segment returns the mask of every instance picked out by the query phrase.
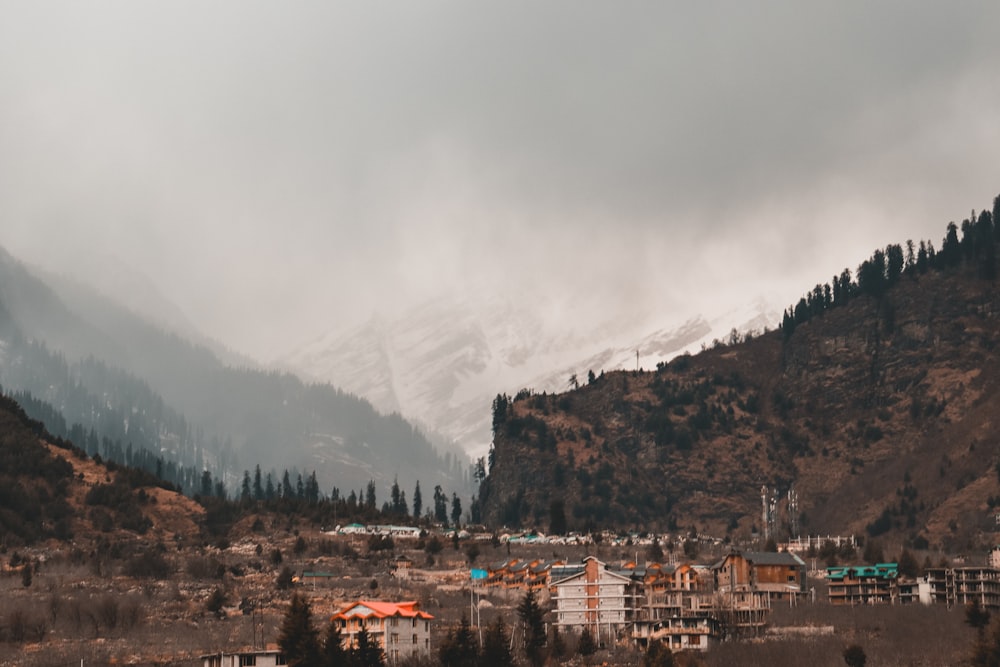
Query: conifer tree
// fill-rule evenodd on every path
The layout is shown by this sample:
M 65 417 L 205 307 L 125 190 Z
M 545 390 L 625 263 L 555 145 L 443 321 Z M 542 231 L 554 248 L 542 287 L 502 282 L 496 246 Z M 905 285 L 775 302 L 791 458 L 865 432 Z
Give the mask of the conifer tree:
M 282 623 L 278 640 L 279 644 L 289 666 L 294 667 L 311 667 L 319 662 L 319 647 L 318 634 L 312 623 L 310 606 L 307 600 L 301 595 L 297 593 L 292 596 L 289 608 Z
M 477 667 L 478 650 L 467 615 L 463 614 L 459 627 L 449 631 L 439 650 L 439 658 L 443 667 Z
M 359 667 L 384 667 L 385 663 L 385 658 L 384 653 L 379 644 L 372 639 L 363 626 L 355 638 L 355 645 L 351 651 L 351 655 L 352 665 Z
M 251 484 L 249 472 L 245 470 L 241 489 L 241 501 L 248 501 L 251 497 Z
M 349 653 L 343 646 L 343 639 L 340 628 L 337 622 L 331 621 L 328 625 L 324 636 L 322 658 L 324 667 L 340 667 L 348 664 Z
M 434 516 L 435 520 L 443 524 L 447 524 L 447 498 L 440 485 L 436 485 L 434 491 Z
M 508 634 L 502 617 L 498 616 L 494 622 L 488 626 L 483 638 L 483 645 L 479 663 L 480 667 L 511 667 L 514 663 L 514 658 L 510 650 L 510 638 Z
M 516 609 L 523 628 L 525 653 L 530 663 L 536 667 L 540 667 L 545 661 L 545 653 L 546 637 L 543 620 L 544 612 L 536 601 L 534 591 L 529 589 L 522 601 Z
M 255 467 L 253 482 L 253 500 L 260 501 L 264 499 L 264 491 L 262 481 L 262 473 L 259 463 Z
M 460 524 L 462 515 L 462 509 L 461 502 L 457 494 L 453 492 L 451 516 L 452 522 L 457 531 Z
M 649 645 L 641 663 L 642 667 L 673 667 L 675 663 L 673 657 L 673 652 L 660 641 L 652 641 Z
M 597 647 L 592 634 L 589 628 L 585 626 L 581 634 L 577 644 L 577 653 L 581 656 L 585 658 L 595 653 L 597 649 Z
M 423 508 L 422 503 L 422 497 L 420 489 L 419 479 L 415 486 L 413 498 L 413 517 L 417 519 L 421 518 Z

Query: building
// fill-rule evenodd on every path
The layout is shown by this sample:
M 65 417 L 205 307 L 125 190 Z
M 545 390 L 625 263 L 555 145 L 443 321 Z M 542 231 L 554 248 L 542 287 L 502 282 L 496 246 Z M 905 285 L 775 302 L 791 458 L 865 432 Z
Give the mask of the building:
M 926 577 L 930 587 L 930 596 L 933 602 L 953 606 L 970 604 L 977 601 L 983 608 L 1000 609 L 1000 569 L 986 566 L 970 566 L 968 567 L 940 568 L 931 568 L 927 570 Z
M 433 616 L 419 609 L 419 603 L 415 601 L 395 603 L 376 601 L 358 601 L 342 609 L 331 617 L 331 622 L 338 623 L 347 646 L 354 646 L 357 635 L 363 629 L 367 632 L 372 641 L 382 648 L 389 663 L 394 664 L 412 657 L 426 657 L 431 654 L 430 629 Z
M 788 552 L 745 552 L 733 551 L 722 560 L 712 566 L 716 591 L 720 593 L 741 592 L 765 593 L 772 599 L 786 599 L 799 596 L 805 591 L 806 564 L 795 554 Z
M 636 621 L 633 628 L 633 638 L 640 648 L 647 647 L 651 641 L 659 641 L 672 651 L 689 650 L 704 652 L 721 639 L 722 635 L 718 620 L 709 613 L 666 617 L 661 619 Z
M 501 588 L 509 590 L 532 590 L 538 592 L 548 588 L 552 580 L 553 567 L 562 565 L 563 561 L 548 561 L 541 559 L 526 561 L 518 559 L 509 559 L 489 564 L 486 569 L 485 586 L 495 588 Z
M 898 599 L 900 604 L 923 604 L 928 605 L 933 603 L 931 592 L 930 584 L 926 577 L 914 580 L 902 579 L 897 580 Z
M 872 566 L 848 566 L 828 567 L 826 573 L 829 601 L 831 605 L 855 605 L 894 604 L 899 602 L 898 580 L 899 576 L 897 563 L 880 563 Z
M 603 642 L 611 643 L 625 632 L 636 618 L 639 583 L 628 576 L 608 570 L 605 564 L 592 556 L 584 558 L 582 570 L 552 584 L 555 591 L 556 615 L 556 625 L 562 629 L 572 629 L 579 632 L 587 628 L 599 645 Z
M 279 649 L 252 650 L 249 649 L 241 652 L 231 653 L 222 653 L 200 656 L 203 667 L 276 667 L 286 665 L 287 663 L 283 654 Z

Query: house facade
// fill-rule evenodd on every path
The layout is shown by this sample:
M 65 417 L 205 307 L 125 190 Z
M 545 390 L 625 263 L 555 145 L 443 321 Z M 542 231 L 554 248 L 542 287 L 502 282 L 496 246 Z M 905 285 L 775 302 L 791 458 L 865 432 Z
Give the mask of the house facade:
M 741 592 L 763 593 L 774 599 L 780 600 L 797 597 L 804 592 L 807 567 L 804 561 L 795 554 L 788 552 L 745 552 L 733 551 L 712 567 L 716 591 L 723 594 Z
M 608 570 L 604 564 L 591 555 L 583 560 L 583 569 L 579 572 L 554 583 L 556 610 L 556 625 L 562 629 L 570 629 L 579 632 L 586 628 L 598 643 L 613 641 L 630 626 L 636 617 L 636 600 L 639 594 L 639 584 L 630 577 Z
M 330 621 L 339 625 L 345 643 L 348 647 L 356 645 L 357 635 L 364 629 L 372 641 L 382 648 L 389 663 L 395 664 L 413 657 L 427 657 L 431 655 L 430 635 L 433 616 L 419 609 L 419 603 L 415 601 L 395 603 L 376 601 L 358 601 L 340 610 L 331 617 Z
M 872 566 L 843 566 L 827 568 L 826 575 L 828 583 L 828 597 L 831 605 L 857 605 L 894 604 L 900 601 L 897 563 L 880 563 Z
M 926 578 L 930 588 L 930 596 L 933 602 L 953 606 L 970 604 L 977 601 L 983 608 L 1000 609 L 1000 569 L 987 566 L 970 566 L 968 567 L 940 568 L 929 568 L 926 573 Z
M 249 650 L 231 653 L 220 653 L 200 656 L 203 667 L 278 667 L 288 665 L 284 655 L 279 649 Z
M 722 635 L 719 622 L 712 614 L 703 613 L 694 615 L 677 615 L 656 619 L 640 620 L 633 625 L 633 638 L 640 647 L 646 647 L 651 642 L 660 641 L 667 648 L 673 651 L 707 651 L 720 640 Z

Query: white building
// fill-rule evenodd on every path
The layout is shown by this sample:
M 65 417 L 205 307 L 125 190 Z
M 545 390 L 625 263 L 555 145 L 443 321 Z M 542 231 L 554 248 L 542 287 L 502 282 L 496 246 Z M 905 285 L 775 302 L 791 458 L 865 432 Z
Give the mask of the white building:
M 635 616 L 636 608 L 637 582 L 626 576 L 609 571 L 604 564 L 591 555 L 584 559 L 583 570 L 553 583 L 556 605 L 556 626 L 580 632 L 587 627 L 597 643 L 613 641 L 620 633 L 628 629 Z
M 358 601 L 342 609 L 332 616 L 330 620 L 338 624 L 347 647 L 355 645 L 357 635 L 363 628 L 368 634 L 372 642 L 382 648 L 389 664 L 395 664 L 412 657 L 426 657 L 431 655 L 430 638 L 430 622 L 433 616 L 419 609 L 419 603 L 415 601 L 397 603 L 374 601 Z
M 200 656 L 203 667 L 275 667 L 287 665 L 284 654 L 278 649 L 266 649 L 262 650 L 249 650 L 233 653 L 222 653 Z

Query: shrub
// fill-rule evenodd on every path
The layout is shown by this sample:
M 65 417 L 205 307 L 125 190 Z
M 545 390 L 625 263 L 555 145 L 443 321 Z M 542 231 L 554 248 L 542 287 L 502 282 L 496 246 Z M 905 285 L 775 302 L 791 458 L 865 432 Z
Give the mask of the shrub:
M 131 558 L 125 565 L 125 574 L 132 577 L 141 578 L 166 579 L 171 573 L 171 567 L 160 549 L 152 548 Z

